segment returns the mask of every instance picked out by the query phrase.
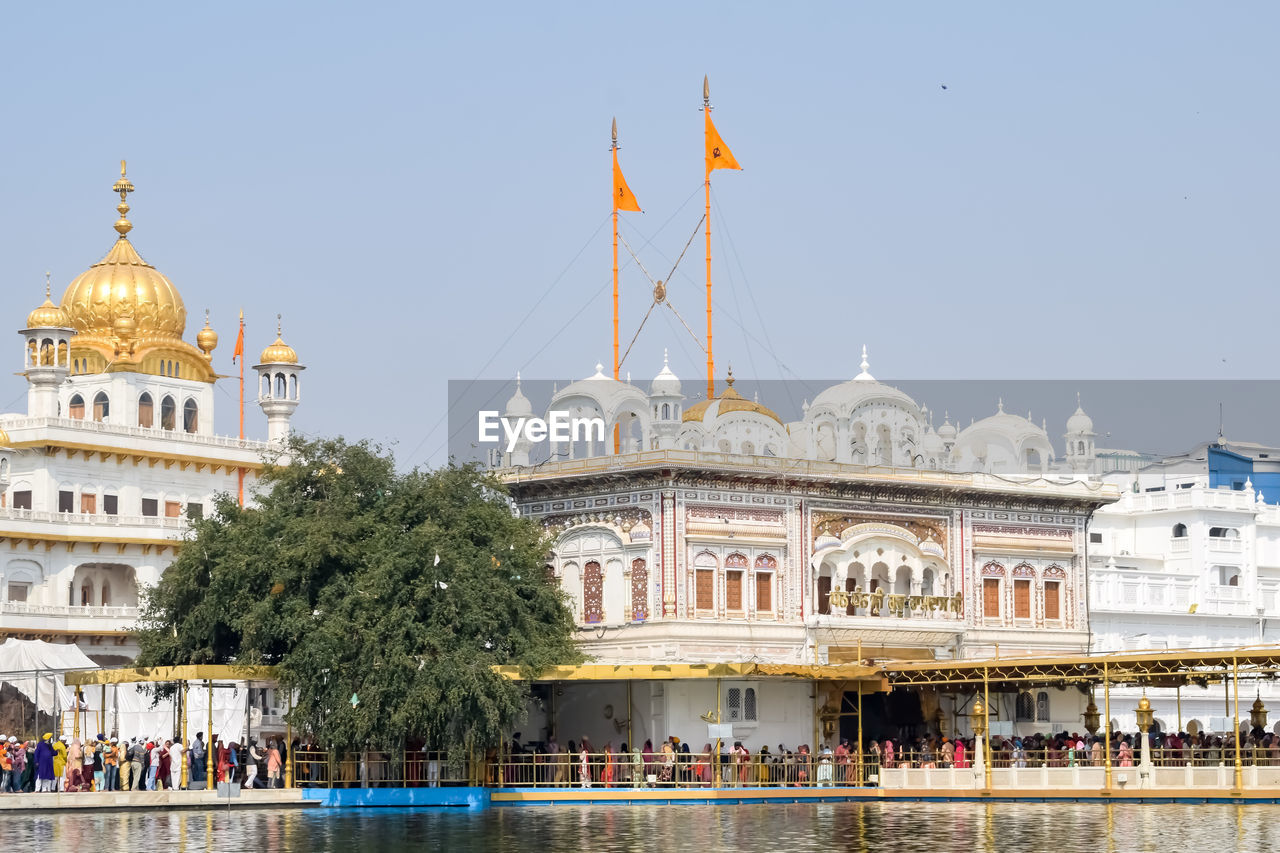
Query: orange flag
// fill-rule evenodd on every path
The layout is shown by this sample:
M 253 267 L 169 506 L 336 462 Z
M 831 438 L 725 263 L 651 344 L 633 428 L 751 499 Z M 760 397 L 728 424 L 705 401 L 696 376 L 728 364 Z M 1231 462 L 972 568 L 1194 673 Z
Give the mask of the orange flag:
M 720 136 L 711 119 L 710 111 L 704 111 L 706 148 L 705 156 L 707 176 L 713 170 L 722 168 L 740 170 L 740 166 L 729 149 Z
M 626 182 L 618 163 L 615 149 L 613 159 L 613 210 L 643 212 Z
M 232 358 L 234 364 L 237 357 L 243 357 L 244 349 L 244 329 L 243 320 L 241 322 Z

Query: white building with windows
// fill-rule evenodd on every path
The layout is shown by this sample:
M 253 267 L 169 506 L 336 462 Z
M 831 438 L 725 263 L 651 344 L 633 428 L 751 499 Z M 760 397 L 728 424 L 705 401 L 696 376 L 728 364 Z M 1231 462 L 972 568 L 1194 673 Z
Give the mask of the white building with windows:
M 260 404 L 270 419 L 268 441 L 219 436 L 213 433 L 216 373 L 212 356 L 219 339 L 207 321 L 191 343 L 185 340 L 187 312 L 176 286 L 140 256 L 131 242 L 126 195 L 134 190 L 123 171 L 113 190 L 119 194 L 117 238 L 106 256 L 75 279 L 55 305 L 47 282 L 45 301 L 27 316 L 20 367 L 28 383 L 27 411 L 0 414 L 0 636 L 76 643 L 100 663 L 125 663 L 137 653 L 131 630 L 137 617 L 140 588 L 155 583 L 176 555 L 191 516 L 200 516 L 217 493 L 249 488 L 273 443 L 285 437 L 299 398 L 297 354 L 279 338 L 265 349 L 257 366 Z
M 1280 642 L 1280 506 L 1267 502 L 1246 471 L 1225 471 L 1219 461 L 1255 469 L 1261 480 L 1271 481 L 1270 459 L 1280 459 L 1280 450 L 1259 445 L 1220 442 L 1201 445 L 1188 453 L 1151 463 L 1134 473 L 1119 473 L 1108 477 L 1124 490 L 1119 501 L 1098 509 L 1089 528 L 1089 601 L 1094 651 L 1154 649 L 1222 649 Z M 1148 693 L 1163 730 L 1230 731 L 1235 697 L 1225 695 L 1220 684 L 1169 695 L 1164 691 Z M 1249 708 L 1257 697 L 1269 708 L 1280 707 L 1280 690 L 1269 682 L 1241 696 L 1241 716 L 1247 721 Z M 1112 692 L 1113 717 L 1130 727 L 1139 693 L 1121 689 Z
M 555 391 L 545 412 L 603 419 L 605 433 L 536 449 L 524 440 L 503 458 L 502 471 L 520 513 L 541 523 L 553 542 L 546 569 L 559 580 L 576 614 L 584 651 L 599 663 L 618 666 L 686 664 L 838 665 L 862 661 L 1084 652 L 1089 644 L 1085 567 L 1087 518 L 1119 493 L 1090 475 L 1096 460 L 1091 427 L 1076 417 L 1067 425 L 1068 452 L 1060 463 L 1044 427 L 1002 409 L 962 430 L 947 420 L 935 431 L 925 410 L 905 393 L 872 378 L 864 351 L 859 375 L 819 393 L 797 421 L 787 423 L 765 404 L 737 392 L 731 374 L 718 396 L 686 405 L 679 380 L 665 363 L 648 390 L 596 373 Z M 853 733 L 852 688 L 814 691 L 812 682 L 727 679 L 662 680 L 563 685 L 565 700 L 540 703 L 559 710 L 530 724 L 560 731 L 561 742 L 585 734 L 598 744 L 617 737 L 605 720 L 628 719 L 635 739 L 696 734 L 711 711 L 740 715 L 735 731 L 750 735 L 752 749 L 781 740 L 814 742 L 815 724 L 829 737 Z M 908 698 L 880 695 L 866 717 L 873 731 L 906 719 L 921 732 L 945 718 L 956 732 L 964 700 L 925 692 Z M 1046 699 L 1045 717 L 1065 725 L 1078 720 L 1082 697 L 1073 692 Z M 530 417 L 536 409 L 518 385 L 504 412 L 510 418 Z M 1007 705 L 1000 719 L 1012 721 L 1016 696 L 993 699 Z

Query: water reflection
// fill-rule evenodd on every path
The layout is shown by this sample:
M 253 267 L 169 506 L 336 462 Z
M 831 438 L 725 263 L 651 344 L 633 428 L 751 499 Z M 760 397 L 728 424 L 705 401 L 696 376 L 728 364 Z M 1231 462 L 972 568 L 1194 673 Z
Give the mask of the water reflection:
M 116 851 L 137 849 L 206 850 L 250 850 L 280 853 L 358 850 L 397 851 L 432 849 L 452 851 L 525 850 L 660 851 L 783 850 L 793 853 L 840 850 L 928 853 L 951 849 L 990 851 L 1051 849 L 1056 853 L 1093 853 L 1097 851 L 1278 850 L 1272 825 L 1280 816 L 1280 806 L 985 803 L 882 803 L 862 804 L 762 805 L 736 807 L 684 806 L 495 808 L 487 811 L 447 810 L 263 810 L 242 808 L 167 812 L 95 812 L 5 816 L 4 851 Z

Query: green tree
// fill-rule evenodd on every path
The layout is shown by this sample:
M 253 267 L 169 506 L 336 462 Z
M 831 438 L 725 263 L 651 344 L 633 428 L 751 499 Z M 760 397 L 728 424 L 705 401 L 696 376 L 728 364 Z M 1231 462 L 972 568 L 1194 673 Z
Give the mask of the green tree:
M 495 675 L 492 665 L 517 665 L 529 675 L 548 666 L 581 660 L 572 640 L 573 622 L 557 584 L 545 569 L 546 540 L 534 522 L 514 516 L 503 484 L 471 465 L 397 474 L 392 459 L 364 443 L 294 440 L 288 450 L 289 464 L 266 466 L 253 506 L 243 508 L 223 494 L 208 518 L 193 520 L 192 534 L 157 586 L 145 595 L 138 664 L 148 666 L 206 663 L 272 664 L 278 666 L 282 686 L 297 691 L 291 721 L 328 744 L 398 750 L 406 737 L 455 751 L 496 743 L 523 713 L 529 685 Z

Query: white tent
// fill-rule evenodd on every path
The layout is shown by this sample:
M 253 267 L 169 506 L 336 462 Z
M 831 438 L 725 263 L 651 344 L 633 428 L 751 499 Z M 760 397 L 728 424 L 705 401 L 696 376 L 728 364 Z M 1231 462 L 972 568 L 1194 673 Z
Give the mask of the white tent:
M 72 644 L 55 644 L 37 640 L 7 639 L 0 647 L 0 681 L 11 685 L 46 714 L 54 714 L 60 721 L 61 733 L 70 736 L 75 728 L 70 710 L 74 707 L 73 689 L 66 686 L 64 676 L 67 671 L 101 669 L 80 648 Z M 173 738 L 181 736 L 180 724 L 176 723 L 175 701 L 170 698 L 155 704 L 144 686 L 136 683 L 84 687 L 80 718 L 81 735 L 90 737 L 99 733 L 127 738 Z M 213 695 L 213 730 L 229 741 L 242 739 L 246 721 L 246 685 L 214 688 Z M 208 691 L 205 685 L 193 683 L 188 693 L 188 740 L 198 732 L 209 734 Z

